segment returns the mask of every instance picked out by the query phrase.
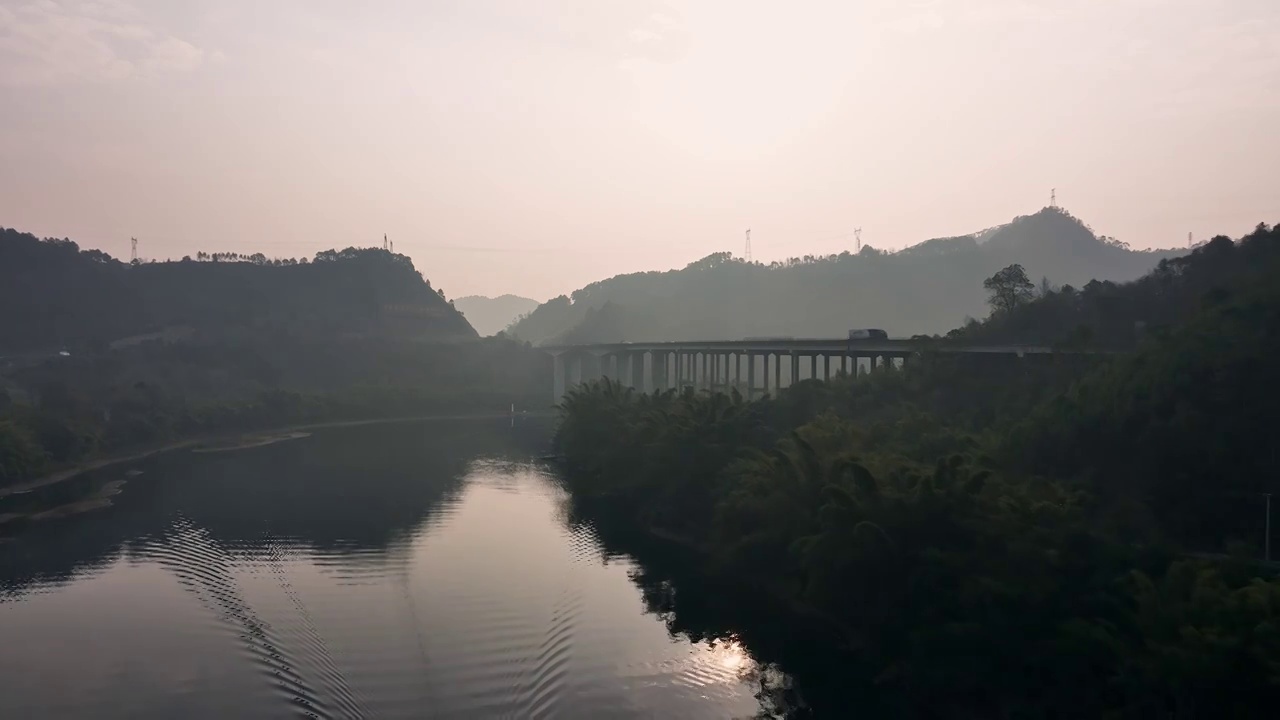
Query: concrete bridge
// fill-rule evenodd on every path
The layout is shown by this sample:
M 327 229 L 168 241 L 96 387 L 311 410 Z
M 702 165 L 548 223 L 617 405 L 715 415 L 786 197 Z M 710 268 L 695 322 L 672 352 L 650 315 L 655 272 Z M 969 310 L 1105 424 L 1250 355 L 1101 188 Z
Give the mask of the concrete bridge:
M 880 340 L 812 339 L 781 338 L 722 341 L 695 341 L 547 346 L 540 348 L 554 356 L 553 401 L 558 402 L 572 385 L 607 377 L 644 392 L 687 387 L 724 391 L 734 386 L 750 399 L 808 379 L 829 379 L 837 373 L 866 373 L 890 367 L 901 367 L 922 351 L 992 357 L 1020 358 L 1029 355 L 1049 355 L 1065 352 L 1044 346 L 1006 345 L 956 345 L 927 341 L 894 339 Z

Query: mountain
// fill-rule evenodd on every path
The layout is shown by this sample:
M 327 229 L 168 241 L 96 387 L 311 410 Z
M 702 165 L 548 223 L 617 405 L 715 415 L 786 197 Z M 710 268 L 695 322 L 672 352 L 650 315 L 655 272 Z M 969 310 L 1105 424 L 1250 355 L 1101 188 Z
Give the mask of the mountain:
M 1082 285 L 1092 280 L 1121 282 L 1134 279 L 1153 269 L 1159 261 L 1185 253 L 1181 250 L 1135 251 L 1113 239 L 1098 236 L 1082 222 L 1059 208 L 1049 208 L 973 235 L 928 240 L 894 254 L 865 246 L 858 252 L 821 257 L 809 256 L 768 264 L 746 262 L 727 253 L 716 253 L 678 270 L 619 275 L 542 304 L 511 329 L 518 338 L 535 343 L 727 339 L 768 335 L 840 337 L 853 327 L 881 327 L 894 336 L 943 333 L 964 323 L 967 318 L 987 316 L 987 296 L 982 281 L 1007 265 L 1020 263 L 1034 281 L 1045 277 L 1053 284 Z
M 478 296 L 470 296 L 459 298 L 454 301 L 455 307 L 461 312 L 480 335 L 489 336 L 504 330 L 523 316 L 537 307 L 540 303 L 531 299 L 509 294 L 493 298 Z
M 285 334 L 319 337 L 389 337 L 436 340 L 474 338 L 477 334 L 457 311 L 422 277 L 408 257 L 377 249 L 327 250 L 309 260 L 269 259 L 262 255 L 198 254 L 198 260 L 125 264 L 98 250 L 81 250 L 73 240 L 43 239 L 0 227 L 0 355 L 118 346 L 156 337 L 253 333 L 266 337 Z

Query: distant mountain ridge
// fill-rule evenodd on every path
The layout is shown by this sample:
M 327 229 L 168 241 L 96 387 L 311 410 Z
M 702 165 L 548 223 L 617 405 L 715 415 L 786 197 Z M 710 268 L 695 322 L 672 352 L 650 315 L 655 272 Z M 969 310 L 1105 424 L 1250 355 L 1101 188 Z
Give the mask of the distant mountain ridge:
M 312 259 L 269 259 L 262 255 L 198 254 L 199 260 L 125 264 L 98 250 L 82 250 L 72 240 L 40 239 L 26 233 L 0 227 L 0 354 L 50 350 L 54 348 L 98 348 L 155 334 L 172 337 L 253 333 L 266 337 L 283 334 L 318 337 L 353 337 L 376 336 L 409 339 L 447 340 L 477 337 L 467 321 L 418 273 L 409 257 L 371 248 L 322 251 Z
M 511 329 L 518 338 L 536 343 L 719 339 L 772 335 L 841 337 L 850 327 L 879 327 L 896 336 L 943 333 L 963 324 L 966 318 L 988 314 L 982 281 L 1010 263 L 1020 263 L 1035 281 L 1046 277 L 1051 283 L 1081 285 L 1093 280 L 1121 282 L 1134 279 L 1153 269 L 1162 260 L 1185 254 L 1184 250 L 1135 251 L 1112 239 L 1098 236 L 1081 221 L 1060 208 L 1047 208 L 971 235 L 928 240 L 892 254 L 864 246 L 858 254 L 844 253 L 823 257 L 808 256 L 770 264 L 748 263 L 727 253 L 715 253 L 680 270 L 628 274 L 593 283 L 571 294 L 545 302 Z
M 475 295 L 457 298 L 453 304 L 466 318 L 481 336 L 490 336 L 506 329 L 524 315 L 538 307 L 539 303 L 535 300 L 510 294 L 506 294 L 493 298 Z

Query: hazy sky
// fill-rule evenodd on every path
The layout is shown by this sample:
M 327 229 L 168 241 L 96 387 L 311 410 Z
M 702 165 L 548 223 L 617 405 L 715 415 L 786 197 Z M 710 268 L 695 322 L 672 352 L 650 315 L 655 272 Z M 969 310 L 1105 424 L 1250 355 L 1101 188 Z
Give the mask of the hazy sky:
M 743 231 L 751 226 L 756 259 L 841 251 L 859 225 L 866 243 L 888 248 L 981 229 L 1039 209 L 1056 186 L 1060 203 L 1098 230 L 1142 247 L 1180 245 L 1188 233 L 1241 235 L 1259 221 L 1280 222 L 1280 0 L 834 0 L 830 2 L 527 0 L 0 0 L 0 225 L 78 241 L 127 258 L 129 236 L 138 236 L 143 256 L 164 258 L 217 250 L 307 256 L 322 248 L 378 244 L 384 232 L 449 296 L 511 292 L 543 299 L 620 272 L 676 267 L 718 250 L 742 251 Z

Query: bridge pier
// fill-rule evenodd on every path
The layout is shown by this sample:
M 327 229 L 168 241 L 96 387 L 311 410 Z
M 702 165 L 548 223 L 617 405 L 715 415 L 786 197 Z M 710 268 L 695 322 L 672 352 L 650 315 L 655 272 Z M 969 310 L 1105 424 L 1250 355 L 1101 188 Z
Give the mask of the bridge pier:
M 648 382 L 646 372 L 647 360 L 646 353 L 642 351 L 637 351 L 633 356 L 631 371 L 631 380 L 633 385 L 637 391 L 643 393 L 647 392 Z
M 552 360 L 553 377 L 552 382 L 553 388 L 553 396 L 552 400 L 553 404 L 558 404 L 565 394 L 567 386 L 567 365 L 565 356 L 562 354 L 555 354 Z
M 988 361 L 1065 353 L 1043 346 L 926 344 L 894 339 L 851 341 L 842 338 L 824 339 L 759 338 L 755 340 L 641 343 L 618 343 L 580 346 L 556 346 L 544 348 L 552 355 L 552 399 L 558 403 L 574 386 L 605 376 L 641 391 L 681 388 L 724 390 L 741 387 L 750 400 L 798 384 L 802 377 L 829 381 L 834 374 L 845 373 L 851 376 L 901 369 L 913 362 L 910 357 L 921 350 Z M 809 366 L 803 374 L 800 367 L 807 356 Z M 785 381 L 783 367 L 784 358 L 788 365 Z M 819 360 L 824 368 L 819 374 Z

